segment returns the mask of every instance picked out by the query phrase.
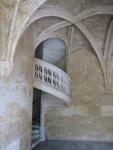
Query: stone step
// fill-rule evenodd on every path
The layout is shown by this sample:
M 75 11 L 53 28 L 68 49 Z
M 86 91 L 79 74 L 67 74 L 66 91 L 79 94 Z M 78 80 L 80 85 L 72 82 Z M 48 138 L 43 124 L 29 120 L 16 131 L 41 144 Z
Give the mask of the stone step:
M 37 134 L 39 134 L 39 130 L 32 130 L 32 135 Z

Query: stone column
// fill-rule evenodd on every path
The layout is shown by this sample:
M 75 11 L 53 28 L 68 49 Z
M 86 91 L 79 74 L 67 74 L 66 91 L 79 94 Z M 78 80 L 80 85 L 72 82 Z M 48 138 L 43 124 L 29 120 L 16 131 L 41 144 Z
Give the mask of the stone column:
M 7 77 L 1 77 L 0 82 L 0 150 L 30 150 L 31 140 L 31 134 L 32 114 L 32 93 L 33 89 L 32 80 L 32 65 L 33 59 L 32 54 L 33 52 L 32 47 L 30 42 L 31 40 L 27 37 L 30 37 L 28 32 L 26 32 L 21 40 L 18 45 L 15 57 L 12 73 Z

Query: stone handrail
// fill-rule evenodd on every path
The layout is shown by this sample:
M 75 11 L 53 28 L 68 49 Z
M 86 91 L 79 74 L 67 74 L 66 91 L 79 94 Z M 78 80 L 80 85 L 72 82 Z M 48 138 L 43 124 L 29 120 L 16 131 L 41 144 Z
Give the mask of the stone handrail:
M 41 90 L 53 95 L 61 99 L 67 104 L 69 104 L 70 100 L 70 81 L 71 81 L 69 76 L 62 70 L 57 67 L 42 60 L 35 58 L 34 63 L 34 77 L 33 84 L 35 88 L 41 89 Z

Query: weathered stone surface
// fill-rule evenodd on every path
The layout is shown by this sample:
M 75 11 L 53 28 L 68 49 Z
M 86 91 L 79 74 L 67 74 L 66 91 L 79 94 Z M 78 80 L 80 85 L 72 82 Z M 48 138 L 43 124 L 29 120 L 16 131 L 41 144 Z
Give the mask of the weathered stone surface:
M 20 146 L 20 150 L 29 150 L 31 147 L 31 130 L 28 130 L 21 138 Z
M 66 56 L 67 60 L 66 64 L 67 66 L 67 71 L 72 79 L 71 93 L 72 101 L 69 108 L 54 103 L 50 108 L 45 111 L 46 115 L 45 119 L 47 131 L 47 137 L 50 139 L 56 139 L 102 141 L 113 141 L 113 86 L 113 80 L 112 76 L 113 72 L 112 49 L 112 43 L 113 39 L 112 32 L 112 11 L 113 1 L 111 0 L 49 0 L 38 10 L 33 15 L 33 13 L 45 0 L 37 1 L 39 0 L 17 1 L 21 3 L 16 3 L 12 0 L 9 1 L 3 0 L 0 3 L 0 11 L 1 9 L 0 18 L 1 21 L 0 26 L 0 41 L 1 45 L 0 50 L 0 75 L 6 74 L 8 69 L 13 66 L 12 74 L 11 74 L 6 78 L 0 78 L 0 149 L 3 150 L 7 147 L 8 150 L 15 149 L 15 144 L 17 150 L 29 150 L 30 146 L 30 135 L 32 116 L 32 91 L 33 87 L 32 80 L 34 49 L 37 47 L 41 40 L 53 37 L 61 38 L 66 42 L 67 50 Z M 31 28 L 28 28 L 21 38 L 18 44 L 18 41 L 24 30 L 26 29 L 29 22 L 32 23 L 32 19 L 37 22 L 31 24 Z M 61 24 L 64 21 L 69 25 L 62 27 Z M 43 19 L 36 20 L 41 17 L 43 17 Z M 69 32 L 69 28 L 72 28 L 71 32 Z M 85 13 L 78 14 L 83 11 Z M 79 14 L 79 17 L 75 16 Z M 91 13 L 93 15 L 89 17 Z M 82 20 L 78 20 L 82 17 Z M 56 24 L 60 22 L 60 25 Z
M 13 71 L 11 75 L 7 78 L 3 78 L 0 82 L 0 86 L 1 90 L 0 95 L 0 142 L 1 150 L 5 150 L 5 148 L 8 150 L 12 150 L 16 148 L 18 150 L 23 150 L 28 149 L 29 146 L 25 144 L 24 148 L 20 148 L 21 144 L 21 138 L 27 133 L 28 135 L 28 131 L 30 132 L 28 138 L 25 143 L 30 140 L 31 136 L 31 132 L 32 114 L 32 71 L 29 72 L 29 70 L 32 70 L 32 57 L 34 52 L 30 50 L 34 47 L 32 47 L 32 42 L 30 42 L 30 37 L 28 40 L 28 36 L 32 33 L 28 30 L 23 36 L 22 40 L 19 43 L 17 48 L 17 52 L 15 56 L 15 63 Z M 24 145 L 24 141 L 23 144 L 21 145 Z
M 112 121 L 113 123 L 112 115 L 113 95 L 111 91 L 111 93 L 106 91 L 103 73 L 102 72 L 102 68 L 97 57 L 96 57 L 94 49 L 92 48 L 90 44 L 84 36 L 79 30 L 75 28 L 74 33 L 75 37 L 71 46 L 71 50 L 69 50 L 69 54 L 67 60 L 68 60 L 67 64 L 67 68 L 68 72 L 71 77 L 72 81 L 71 92 L 72 100 L 71 107 L 67 108 L 53 108 L 49 110 L 46 116 L 46 123 L 48 139 L 64 139 L 81 140 L 112 141 L 113 138 L 112 133 L 113 135 Z M 109 25 L 110 16 L 103 15 L 103 17 L 98 16 L 92 17 L 84 21 L 86 26 L 91 32 L 91 33 L 97 41 L 97 45 L 99 46 L 99 51 L 103 49 L 106 37 L 107 30 Z M 101 26 L 101 21 L 103 22 L 104 26 Z M 110 103 L 111 107 L 107 107 Z
M 105 105 L 103 106 L 101 106 L 101 116 L 106 117 L 113 117 L 113 106 L 107 105 L 109 106 Z
M 17 140 L 13 142 L 6 147 L 6 150 L 16 150 L 14 149 L 19 150 L 20 148 L 20 142 L 21 141 Z
M 62 139 L 73 140 L 83 140 L 88 141 L 86 140 L 90 139 L 90 141 L 96 141 L 94 140 L 101 141 L 112 141 L 113 139 L 113 135 L 112 137 L 113 132 L 112 121 L 111 123 L 111 118 L 103 117 L 105 118 L 97 117 L 82 117 L 78 116 L 68 117 L 68 122 L 66 117 L 62 117 L 60 116 L 58 117 L 54 117 L 47 119 L 47 125 L 48 137 L 50 139 L 59 139 L 64 140 Z M 51 121 L 51 125 L 50 123 Z

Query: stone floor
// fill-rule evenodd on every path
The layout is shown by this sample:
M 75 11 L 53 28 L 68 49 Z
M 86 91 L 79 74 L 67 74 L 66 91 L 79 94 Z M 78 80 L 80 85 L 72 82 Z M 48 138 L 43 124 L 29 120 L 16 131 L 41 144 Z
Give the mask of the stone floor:
M 51 141 L 47 141 L 43 143 L 41 143 L 37 146 L 38 147 L 32 150 L 113 150 L 113 143 L 99 142 L 89 142 L 73 141 L 58 141 L 55 140 Z

